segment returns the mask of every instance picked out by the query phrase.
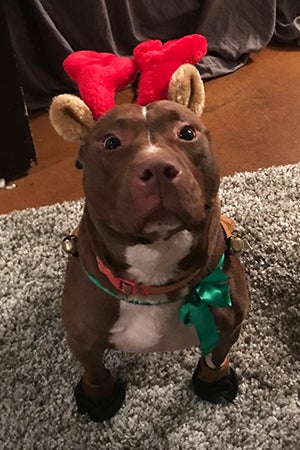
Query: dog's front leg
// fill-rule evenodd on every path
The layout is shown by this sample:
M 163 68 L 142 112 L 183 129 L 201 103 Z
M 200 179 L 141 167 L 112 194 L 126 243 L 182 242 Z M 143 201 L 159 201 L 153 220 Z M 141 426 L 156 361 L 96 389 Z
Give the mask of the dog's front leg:
M 68 343 L 71 351 L 74 356 L 80 363 L 84 369 L 84 373 L 81 379 L 75 389 L 75 397 L 79 413 L 83 414 L 87 412 L 89 416 L 94 422 L 99 422 L 110 419 L 120 408 L 125 398 L 125 385 L 119 382 L 114 382 L 112 375 L 105 367 L 102 360 L 103 356 L 103 350 L 96 348 L 86 347 L 80 343 L 75 339 L 68 337 Z
M 68 264 L 62 304 L 62 318 L 69 347 L 73 355 L 83 368 L 83 375 L 75 390 L 75 398 L 80 413 L 87 413 L 93 421 L 100 422 L 113 416 L 120 409 L 125 397 L 125 385 L 114 381 L 111 374 L 104 366 L 103 357 L 104 350 L 108 347 L 108 333 L 118 314 L 118 307 L 117 303 L 100 296 L 98 291 L 83 272 L 78 258 L 71 258 Z
M 237 395 L 238 387 L 238 382 L 237 377 L 231 366 L 230 368 L 228 353 L 233 344 L 237 341 L 240 333 L 240 325 L 231 333 L 222 333 L 220 336 L 220 341 L 213 351 L 205 357 L 201 358 L 195 371 L 192 380 L 195 393 L 201 398 L 213 403 L 232 402 Z
M 232 255 L 227 258 L 224 270 L 229 277 L 230 290 L 232 303 L 232 308 L 212 308 L 212 310 L 217 328 L 219 331 L 219 342 L 212 352 L 206 356 L 201 358 L 193 375 L 193 386 L 196 393 L 199 397 L 213 403 L 232 402 L 236 396 L 238 391 L 238 379 L 232 367 L 230 367 L 228 354 L 231 348 L 239 338 L 242 324 L 248 310 L 250 300 L 247 287 L 244 271 L 237 257 Z

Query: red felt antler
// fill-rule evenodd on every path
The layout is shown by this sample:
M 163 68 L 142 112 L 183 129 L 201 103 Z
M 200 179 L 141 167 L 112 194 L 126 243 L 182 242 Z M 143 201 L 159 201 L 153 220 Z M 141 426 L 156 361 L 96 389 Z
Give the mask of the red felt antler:
M 196 34 L 189 35 L 179 39 L 169 41 L 164 44 L 158 40 L 147 41 L 140 44 L 133 51 L 134 58 L 141 75 L 139 82 L 138 98 L 135 102 L 141 105 L 146 105 L 150 102 L 167 98 L 168 87 L 172 75 L 181 65 L 186 63 L 195 64 L 204 56 L 207 50 L 207 42 L 203 35 Z
M 83 101 L 88 105 L 92 112 L 95 120 L 115 105 L 114 100 L 116 91 L 123 89 L 134 81 L 136 77 L 137 71 L 136 65 L 133 59 L 125 57 L 118 57 L 110 53 L 100 53 L 93 51 L 79 51 L 71 54 L 64 60 L 63 66 L 66 72 L 77 84 Z
M 194 34 L 162 44 L 160 40 L 152 40 L 141 43 L 133 50 L 134 59 L 126 57 L 118 57 L 111 53 L 100 53 L 93 51 L 80 51 L 70 54 L 63 63 L 64 68 L 68 75 L 77 83 L 82 99 L 91 110 L 95 120 L 115 105 L 114 100 L 116 91 L 123 89 L 134 81 L 138 69 L 140 73 L 137 103 L 144 106 L 153 101 L 167 98 L 169 83 L 174 72 L 182 65 L 186 63 L 194 64 L 198 62 L 207 51 L 207 41 L 202 35 Z

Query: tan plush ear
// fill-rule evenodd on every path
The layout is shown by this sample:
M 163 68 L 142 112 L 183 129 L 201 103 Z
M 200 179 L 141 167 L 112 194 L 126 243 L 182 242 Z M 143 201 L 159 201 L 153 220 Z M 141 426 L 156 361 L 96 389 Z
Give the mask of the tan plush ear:
M 168 99 L 184 105 L 201 117 L 205 104 L 205 94 L 204 85 L 199 72 L 196 67 L 190 64 L 183 64 L 175 71 L 171 78 L 168 89 Z
M 95 122 L 91 111 L 85 103 L 79 98 L 73 95 L 67 94 L 63 94 L 54 98 L 50 107 L 49 115 L 50 117 L 50 122 L 58 134 L 66 140 L 78 143 L 82 143 L 87 135 L 88 132 Z

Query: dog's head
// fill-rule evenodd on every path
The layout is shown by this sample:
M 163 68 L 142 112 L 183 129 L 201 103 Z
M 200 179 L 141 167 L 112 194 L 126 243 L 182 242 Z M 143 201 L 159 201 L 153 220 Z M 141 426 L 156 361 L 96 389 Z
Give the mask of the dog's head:
M 118 105 L 108 111 L 95 122 L 89 108 L 78 98 L 67 95 L 60 96 L 54 99 L 50 111 L 51 122 L 59 134 L 66 139 L 80 143 L 79 160 L 83 168 L 83 182 L 88 212 L 96 227 L 104 226 L 119 233 L 135 238 L 152 240 L 159 237 L 164 237 L 183 229 L 192 229 L 204 222 L 216 200 L 219 184 L 219 173 L 211 150 L 209 134 L 200 118 L 204 102 L 203 86 L 197 70 L 191 65 L 174 75 L 180 77 L 181 83 L 174 76 L 169 87 L 169 100 L 156 101 L 144 107 L 134 104 Z

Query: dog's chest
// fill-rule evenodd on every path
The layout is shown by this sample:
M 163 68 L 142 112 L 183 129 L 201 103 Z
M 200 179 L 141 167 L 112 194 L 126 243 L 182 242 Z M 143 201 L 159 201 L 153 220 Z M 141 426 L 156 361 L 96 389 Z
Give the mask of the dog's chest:
M 180 309 L 188 290 L 184 288 L 177 293 L 177 301 L 169 303 L 167 295 L 153 296 L 147 298 L 140 298 L 141 302 L 153 303 L 148 305 L 128 303 L 124 301 L 120 301 L 120 314 L 110 333 L 110 342 L 116 346 L 119 350 L 133 352 L 172 351 L 187 348 L 199 344 L 194 327 L 186 327 L 180 320 Z M 166 284 L 178 272 L 178 262 L 189 253 L 192 243 L 192 235 L 186 230 L 175 235 L 166 241 L 162 240 L 149 245 L 139 245 L 127 248 L 126 257 L 129 265 L 128 274 L 130 278 L 139 283 L 154 285 Z
M 181 322 L 179 312 L 184 299 L 172 303 L 157 305 L 151 305 L 132 304 L 122 301 L 120 307 L 120 315 L 110 332 L 110 342 L 118 349 L 122 351 L 133 352 L 142 352 L 171 351 L 184 349 L 199 344 L 196 332 L 193 326 L 187 327 Z M 163 301 L 167 299 L 161 296 L 157 300 Z

